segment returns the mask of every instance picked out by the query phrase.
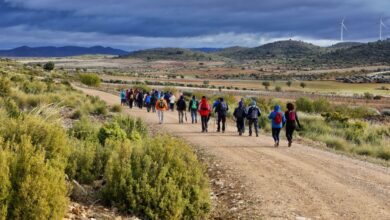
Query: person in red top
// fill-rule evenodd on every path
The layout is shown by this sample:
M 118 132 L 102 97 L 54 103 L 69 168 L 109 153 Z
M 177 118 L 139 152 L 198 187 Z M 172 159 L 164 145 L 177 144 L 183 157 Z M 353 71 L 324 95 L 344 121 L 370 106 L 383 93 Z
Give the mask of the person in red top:
M 203 96 L 200 103 L 199 104 L 198 111 L 201 117 L 202 127 L 202 132 L 208 132 L 208 122 L 210 115 L 211 109 L 210 105 L 207 100 L 205 96 Z

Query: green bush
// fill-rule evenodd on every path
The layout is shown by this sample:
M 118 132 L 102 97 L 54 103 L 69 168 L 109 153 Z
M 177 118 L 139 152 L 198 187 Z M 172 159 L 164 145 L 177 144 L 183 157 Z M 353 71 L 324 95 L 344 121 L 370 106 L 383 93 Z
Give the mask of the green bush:
M 132 117 L 128 116 L 121 115 L 117 117 L 114 120 L 120 127 L 123 131 L 124 130 L 128 138 L 132 138 L 131 137 L 134 131 L 138 133 L 143 137 L 147 137 L 146 136 L 148 133 L 146 124 L 140 119 L 136 119 Z
M 103 191 L 103 195 L 106 202 L 116 205 L 120 210 L 141 215 L 145 215 L 150 219 L 206 219 L 207 215 L 210 210 L 209 188 L 207 180 L 204 175 L 205 170 L 201 164 L 197 161 L 196 157 L 187 145 L 174 138 L 162 137 L 143 143 L 141 147 L 127 142 L 112 141 L 108 144 L 113 146 L 113 151 L 109 159 L 106 167 L 105 176 L 107 183 Z
M 96 74 L 90 73 L 82 73 L 78 75 L 80 81 L 84 84 L 88 86 L 92 86 L 96 87 L 100 85 L 101 81 L 100 77 Z
M 10 96 L 12 92 L 11 89 L 11 85 L 10 81 L 6 78 L 5 77 L 1 77 L 0 80 L 0 97 L 8 97 Z
M 296 106 L 297 110 L 310 113 L 314 112 L 314 108 L 313 103 L 309 98 L 305 97 L 301 97 L 296 100 Z
M 47 71 L 50 71 L 54 70 L 55 66 L 54 62 L 46 62 L 48 63 L 44 64 L 43 69 Z
M 122 112 L 122 106 L 118 104 L 111 106 L 110 111 L 113 112 L 119 113 Z
M 105 144 L 106 139 L 109 139 L 122 140 L 122 141 L 126 139 L 127 137 L 126 132 L 123 130 L 121 128 L 117 122 L 111 122 L 103 125 L 100 129 L 98 133 L 98 138 L 100 143 L 103 145 Z
M 38 148 L 32 145 L 29 137 L 24 135 L 20 139 L 20 144 L 9 142 L 6 144 L 2 143 L 0 149 L 0 165 L 2 169 L 0 176 L 2 180 L 0 184 L 0 210 L 2 215 L 2 219 L 62 219 L 64 215 L 68 201 L 66 197 L 67 193 L 67 187 L 63 170 L 57 166 L 53 165 L 56 162 L 52 160 L 46 160 L 46 154 L 43 148 Z
M 37 94 L 41 93 L 47 89 L 47 87 L 45 83 L 37 81 L 29 82 L 31 81 L 25 81 L 23 84 L 22 89 L 25 93 L 32 94 Z

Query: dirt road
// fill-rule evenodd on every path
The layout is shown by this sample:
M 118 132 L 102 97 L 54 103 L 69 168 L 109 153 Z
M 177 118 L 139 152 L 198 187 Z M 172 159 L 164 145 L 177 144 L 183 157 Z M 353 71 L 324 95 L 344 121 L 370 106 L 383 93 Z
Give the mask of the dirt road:
M 201 147 L 207 153 L 220 160 L 225 165 L 234 168 L 240 175 L 241 180 L 245 183 L 245 191 L 259 199 L 258 201 L 243 201 L 251 204 L 251 208 L 259 211 L 264 219 L 295 219 L 299 217 L 314 219 L 390 219 L 390 169 L 386 168 L 309 147 L 297 144 L 288 149 L 286 143 L 282 143 L 279 148 L 272 147 L 273 142 L 270 137 L 262 135 L 258 137 L 238 137 L 233 126 L 229 125 L 227 132 L 223 134 L 214 132 L 204 134 L 200 132 L 200 124 L 193 125 L 191 124 L 179 125 L 176 113 L 170 112 L 165 115 L 165 122 L 162 126 L 157 123 L 157 116 L 144 110 L 134 109 L 130 110 L 126 108 L 125 112 L 130 115 L 139 117 L 158 128 L 176 136 L 183 138 L 192 144 Z M 99 97 L 110 105 L 119 103 L 118 96 L 95 90 L 78 88 L 87 94 Z M 212 124 L 209 130 L 213 130 Z

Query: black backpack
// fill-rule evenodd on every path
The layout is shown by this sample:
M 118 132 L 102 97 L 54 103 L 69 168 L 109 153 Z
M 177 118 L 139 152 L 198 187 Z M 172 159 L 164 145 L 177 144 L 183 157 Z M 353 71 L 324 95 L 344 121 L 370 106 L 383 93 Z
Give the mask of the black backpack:
M 234 117 L 237 118 L 243 118 L 247 115 L 246 114 L 245 108 L 237 108 L 235 111 Z
M 257 119 L 259 117 L 260 111 L 257 107 L 253 106 L 249 108 L 248 113 L 248 119 Z
M 218 113 L 220 113 L 226 115 L 227 111 L 228 111 L 228 107 L 226 103 L 227 102 L 221 102 L 220 104 L 219 102 L 219 106 Z

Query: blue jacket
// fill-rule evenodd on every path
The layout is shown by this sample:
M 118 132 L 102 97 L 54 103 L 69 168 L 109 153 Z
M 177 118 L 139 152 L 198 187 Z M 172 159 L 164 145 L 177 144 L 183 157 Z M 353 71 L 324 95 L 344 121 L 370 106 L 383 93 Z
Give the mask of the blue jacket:
M 270 113 L 269 117 L 268 118 L 272 120 L 272 128 L 282 128 L 284 123 L 286 122 L 286 119 L 284 114 L 281 110 L 281 107 L 278 105 L 277 104 L 274 108 L 274 111 Z M 281 114 L 282 116 L 282 122 L 280 123 L 276 123 L 275 120 L 277 114 Z
M 126 99 L 126 95 L 125 91 L 121 91 L 120 94 L 120 98 L 123 99 L 121 100 Z

